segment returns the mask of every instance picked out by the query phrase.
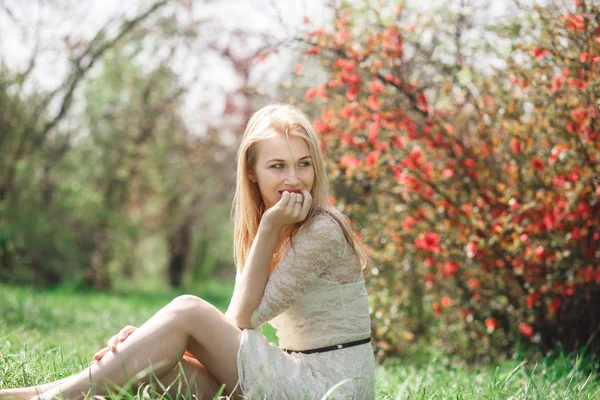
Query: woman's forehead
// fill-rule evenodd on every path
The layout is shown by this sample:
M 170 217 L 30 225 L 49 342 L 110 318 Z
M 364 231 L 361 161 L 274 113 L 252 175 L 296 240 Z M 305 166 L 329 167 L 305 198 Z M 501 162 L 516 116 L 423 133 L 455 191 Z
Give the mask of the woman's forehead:
M 258 153 L 258 158 L 263 159 L 275 157 L 281 159 L 298 159 L 310 154 L 309 147 L 303 138 L 296 136 L 291 136 L 287 137 L 283 135 L 277 135 L 270 138 L 264 139 L 258 142 L 257 141 Z

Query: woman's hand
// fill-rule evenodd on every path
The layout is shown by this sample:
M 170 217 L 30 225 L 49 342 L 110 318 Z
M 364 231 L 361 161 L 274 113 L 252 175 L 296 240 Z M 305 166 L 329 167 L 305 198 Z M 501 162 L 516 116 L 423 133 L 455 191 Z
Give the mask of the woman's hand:
M 312 197 L 309 191 L 303 189 L 301 193 L 292 193 L 284 191 L 280 200 L 273 206 L 266 211 L 263 216 L 263 220 L 267 221 L 273 229 L 279 230 L 288 225 L 291 225 L 303 221 L 307 216 L 310 210 L 312 202 Z
M 107 343 L 107 347 L 100 350 L 94 355 L 93 360 L 98 362 L 104 355 L 110 351 L 116 352 L 117 344 L 122 342 L 126 340 L 130 335 L 138 329 L 138 328 L 134 326 L 129 325 L 120 330 L 119 333 L 110 338 Z

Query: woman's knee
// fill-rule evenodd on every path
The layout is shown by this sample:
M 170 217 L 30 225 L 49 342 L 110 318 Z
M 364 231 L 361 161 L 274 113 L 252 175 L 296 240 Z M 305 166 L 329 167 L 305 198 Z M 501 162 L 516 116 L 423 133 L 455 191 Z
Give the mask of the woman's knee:
M 191 295 L 181 295 L 172 300 L 168 307 L 174 315 L 176 317 L 185 321 L 188 318 L 192 317 L 197 317 L 208 310 L 211 306 L 209 303 L 199 297 Z

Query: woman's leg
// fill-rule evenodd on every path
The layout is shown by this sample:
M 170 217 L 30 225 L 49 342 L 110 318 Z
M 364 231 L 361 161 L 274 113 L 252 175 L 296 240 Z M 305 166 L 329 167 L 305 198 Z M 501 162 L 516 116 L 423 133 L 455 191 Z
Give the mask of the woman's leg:
M 207 399 L 212 399 L 219 391 L 221 386 L 205 367 L 198 360 L 184 355 L 183 358 L 178 365 L 164 376 L 158 378 L 160 385 L 156 384 L 154 388 L 157 392 L 162 393 L 162 388 L 167 388 L 167 392 L 174 398 L 178 392 L 182 394 L 201 395 Z M 70 379 L 77 379 L 77 376 L 72 376 L 48 383 L 29 387 L 0 390 L 0 399 L 28 399 L 37 396 L 57 387 L 61 384 L 65 384 Z
M 82 398 L 88 393 L 91 385 L 95 394 L 106 394 L 111 385 L 121 387 L 133 380 L 137 383 L 150 381 L 150 374 L 160 377 L 166 376 L 178 365 L 186 348 L 194 355 L 218 382 L 226 385 L 226 391 L 231 394 L 238 394 L 239 390 L 231 393 L 236 387 L 238 381 L 237 362 L 237 353 L 241 336 L 241 330 L 213 306 L 203 300 L 193 296 L 180 296 L 153 316 L 124 342 L 117 344 L 117 352 L 109 352 L 99 362 L 91 364 L 89 368 L 61 383 L 56 387 L 42 394 L 39 399 L 48 399 L 60 395 L 68 399 Z
M 0 400 L 9 399 L 29 399 L 52 389 L 60 385 L 61 384 L 65 384 L 67 380 L 71 379 L 74 377 L 72 376 L 44 384 L 34 386 L 17 388 L 5 389 L 0 389 Z
M 159 379 L 161 385 L 155 385 L 154 390 L 163 394 L 162 388 L 166 388 L 171 397 L 175 399 L 178 394 L 186 398 L 213 399 L 215 395 L 219 392 L 221 386 L 205 367 L 197 360 L 190 357 L 184 356 L 180 364 L 167 374 Z

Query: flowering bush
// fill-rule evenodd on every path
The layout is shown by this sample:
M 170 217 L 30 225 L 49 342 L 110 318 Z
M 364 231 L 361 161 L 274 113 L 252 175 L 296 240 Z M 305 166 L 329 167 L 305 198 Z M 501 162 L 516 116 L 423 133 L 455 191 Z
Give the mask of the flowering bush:
M 321 115 L 313 124 L 324 140 L 324 150 L 333 161 L 331 173 L 337 205 L 356 221 L 375 261 L 370 283 L 375 338 L 380 357 L 399 353 L 409 343 L 428 335 L 447 347 L 468 357 L 484 357 L 491 350 L 510 351 L 518 340 L 548 349 L 558 342 L 569 348 L 586 343 L 600 327 L 600 203 L 600 124 L 598 118 L 600 67 L 600 9 L 578 0 L 568 13 L 553 6 L 531 9 L 526 22 L 508 26 L 499 33 L 511 47 L 503 69 L 479 73 L 457 45 L 455 62 L 445 63 L 436 58 L 435 47 L 426 48 L 421 29 L 404 21 L 402 8 L 359 10 L 346 5 L 336 10 L 338 17 L 333 26 L 309 32 L 307 56 L 320 59 L 329 71 L 328 81 L 306 91 L 305 99 L 321 105 Z M 589 344 L 598 347 L 598 339 Z

